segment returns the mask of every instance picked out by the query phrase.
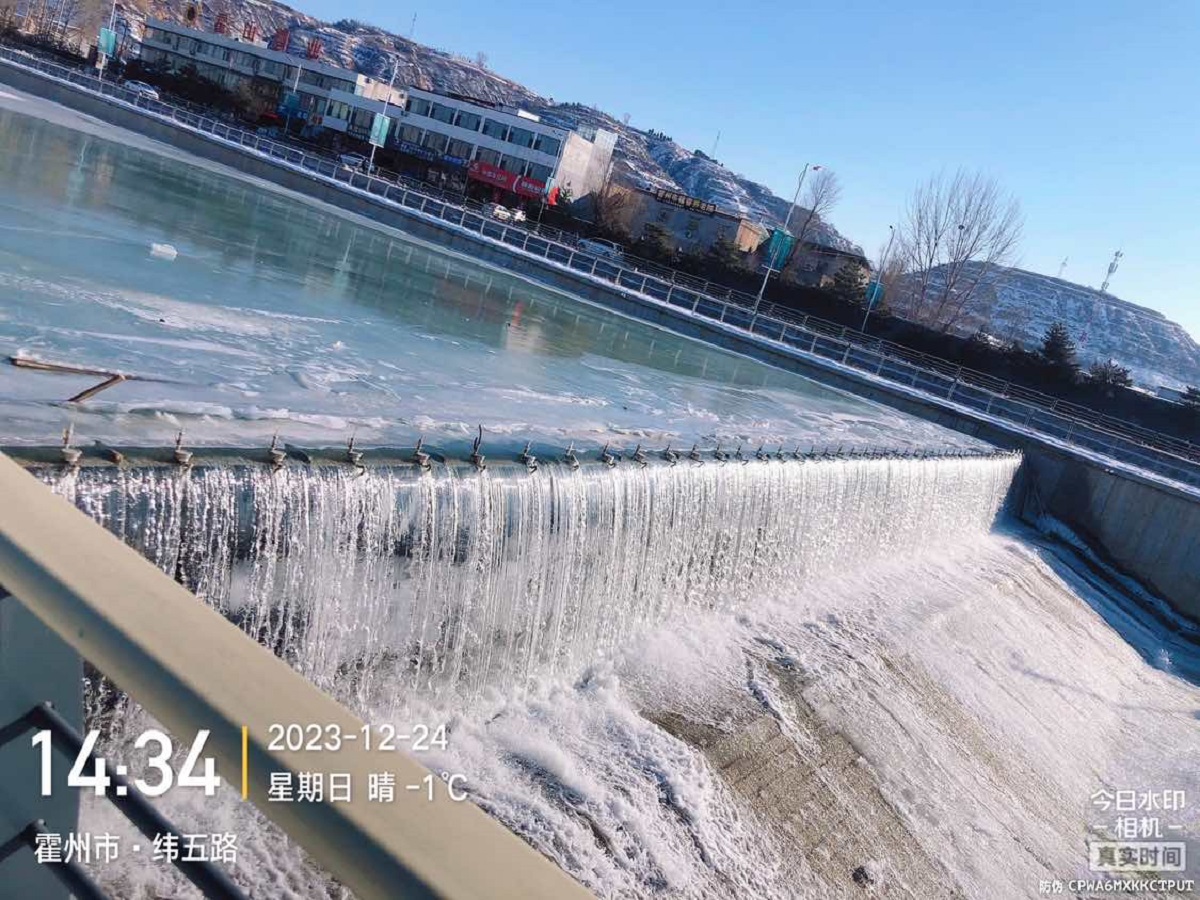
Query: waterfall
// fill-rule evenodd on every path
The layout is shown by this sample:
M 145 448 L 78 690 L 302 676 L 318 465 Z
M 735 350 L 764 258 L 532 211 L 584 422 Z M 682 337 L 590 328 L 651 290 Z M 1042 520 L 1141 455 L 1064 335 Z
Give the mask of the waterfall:
M 469 698 L 488 688 L 519 688 L 536 676 L 568 674 L 643 630 L 697 611 L 728 609 L 780 593 L 817 574 L 851 570 L 873 560 L 940 546 L 989 529 L 1002 507 L 1020 458 L 1004 457 L 905 459 L 826 459 L 695 465 L 544 466 L 532 474 L 523 467 L 498 465 L 481 472 L 451 463 L 420 475 L 413 466 L 286 466 L 274 472 L 264 466 L 96 467 L 42 474 L 54 488 L 326 690 L 346 699 L 377 703 L 380 697 L 451 692 Z

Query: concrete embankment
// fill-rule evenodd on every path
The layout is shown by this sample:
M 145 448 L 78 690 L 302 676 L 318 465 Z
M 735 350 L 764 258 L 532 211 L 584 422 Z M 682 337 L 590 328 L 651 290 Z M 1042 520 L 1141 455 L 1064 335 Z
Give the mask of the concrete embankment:
M 1024 480 L 1021 516 L 1035 525 L 1041 515 L 1048 514 L 1066 524 L 1116 566 L 1168 600 L 1177 611 L 1200 623 L 1200 500 L 1195 495 L 1063 454 L 1037 447 L 1027 448 L 1021 476 Z
M 355 214 L 634 318 L 714 344 L 1007 448 L 1025 451 L 1028 461 L 1021 489 L 1034 492 L 1019 505 L 1027 519 L 1044 512 L 1055 516 L 1091 542 L 1116 565 L 1154 589 L 1184 614 L 1200 621 L 1200 496 L 1124 469 L 1117 470 L 1083 452 L 1051 442 L 1037 434 L 871 376 L 734 329 L 517 250 L 436 219 L 322 179 L 225 142 L 148 115 L 111 100 L 0 62 L 0 81 L 234 170 Z

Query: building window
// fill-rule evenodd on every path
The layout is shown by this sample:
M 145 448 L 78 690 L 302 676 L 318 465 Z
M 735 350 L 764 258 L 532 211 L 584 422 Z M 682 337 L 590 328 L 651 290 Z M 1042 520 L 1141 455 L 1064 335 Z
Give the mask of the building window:
M 400 130 L 400 140 L 415 144 L 421 144 L 422 133 L 421 129 L 411 125 L 404 125 Z
M 446 155 L 462 159 L 470 159 L 473 147 L 469 142 L 455 139 L 449 141 L 446 151 Z
M 448 141 L 447 136 L 436 132 L 430 131 L 425 134 L 424 140 L 422 145 L 436 153 L 442 154 L 446 152 Z
M 545 135 L 538 135 L 533 148 L 539 151 L 557 157 L 561 149 L 561 142 L 559 139 Z
M 476 159 L 484 163 L 495 166 L 500 166 L 500 153 L 483 147 L 478 147 L 476 154 Z
M 524 147 L 529 148 L 533 147 L 534 137 L 533 132 L 526 129 L 514 127 L 510 129 L 507 139 L 508 142 Z
M 454 119 L 454 109 L 440 104 L 433 104 L 431 108 L 430 115 L 435 120 L 448 124 L 452 124 Z
M 528 170 L 528 177 L 532 178 L 545 183 L 550 180 L 553 171 L 550 167 L 536 164 L 530 164 Z
M 349 114 L 349 108 L 346 103 L 339 101 L 330 101 L 328 116 L 333 119 L 346 120 Z
M 407 109 L 411 114 L 421 116 L 429 116 L 430 103 L 426 100 L 420 98 L 410 97 L 407 102 Z
M 476 114 L 463 111 L 459 111 L 455 120 L 455 124 L 459 127 L 472 131 L 478 131 L 483 117 Z
M 483 125 L 483 132 L 484 134 L 502 141 L 506 139 L 507 131 L 507 126 L 494 120 L 486 119 Z
M 523 176 L 525 173 L 526 161 L 517 157 L 503 156 L 500 165 L 503 169 L 519 176 Z

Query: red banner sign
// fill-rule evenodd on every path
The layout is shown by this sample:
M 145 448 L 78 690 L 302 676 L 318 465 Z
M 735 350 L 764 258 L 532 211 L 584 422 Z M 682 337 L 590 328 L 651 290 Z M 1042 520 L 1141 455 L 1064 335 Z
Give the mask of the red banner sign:
M 506 190 L 512 190 L 517 179 L 515 174 L 494 165 L 479 160 L 475 160 L 470 163 L 468 173 L 469 177 L 487 184 Z
M 487 184 L 528 197 L 540 197 L 545 189 L 545 183 L 535 179 L 518 176 L 500 167 L 479 160 L 475 160 L 470 163 L 468 173 L 469 177 Z

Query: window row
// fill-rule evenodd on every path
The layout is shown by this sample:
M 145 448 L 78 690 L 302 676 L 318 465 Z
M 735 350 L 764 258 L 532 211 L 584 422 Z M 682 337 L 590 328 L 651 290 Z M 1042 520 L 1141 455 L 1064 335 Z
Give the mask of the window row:
M 409 97 L 406 107 L 409 113 L 433 119 L 446 124 L 472 131 L 480 132 L 495 139 L 555 156 L 559 154 L 562 141 L 548 135 L 540 134 L 529 129 L 508 125 L 493 119 L 486 119 L 479 115 L 417 97 Z
M 477 160 L 504 169 L 509 172 L 547 182 L 553 174 L 552 168 L 515 157 L 506 155 L 484 147 L 477 147 L 466 141 L 450 138 L 446 135 L 435 131 L 425 131 L 410 124 L 404 124 L 397 132 L 397 139 L 425 149 L 437 155 L 466 160 Z

